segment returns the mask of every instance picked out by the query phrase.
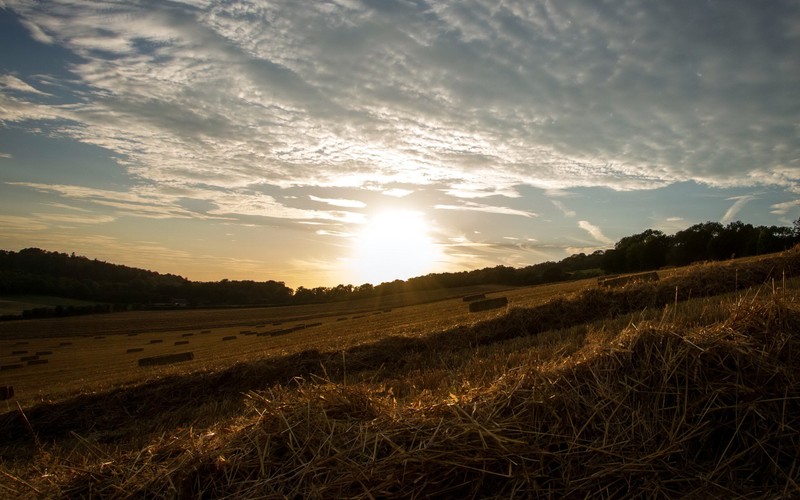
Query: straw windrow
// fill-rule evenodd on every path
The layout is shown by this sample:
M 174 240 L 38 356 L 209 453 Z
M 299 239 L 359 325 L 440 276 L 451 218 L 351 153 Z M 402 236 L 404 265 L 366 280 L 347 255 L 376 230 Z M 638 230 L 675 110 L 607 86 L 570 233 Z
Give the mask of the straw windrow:
M 233 370 L 198 383 L 212 393 L 224 382 L 245 392 L 243 407 L 213 407 L 207 399 L 194 410 L 196 426 L 162 417 L 160 431 L 151 433 L 143 445 L 133 440 L 107 444 L 85 434 L 103 429 L 99 426 L 72 433 L 70 441 L 51 433 L 54 444 L 17 466 L 7 468 L 0 485 L 14 495 L 118 498 L 137 497 L 338 498 L 433 497 L 526 498 L 533 497 L 576 498 L 601 496 L 774 498 L 800 496 L 800 308 L 793 295 L 768 286 L 776 265 L 759 261 L 730 281 L 726 266 L 702 266 L 693 274 L 627 289 L 592 291 L 552 302 L 545 308 L 517 311 L 470 327 L 417 339 L 394 339 L 381 345 L 386 355 L 366 347 L 337 356 L 311 351 L 287 363 L 306 374 L 298 378 L 269 377 L 251 365 L 249 379 Z M 768 282 L 767 290 L 743 292 L 715 305 L 704 301 L 697 320 L 675 310 L 675 288 L 705 297 Z M 530 334 L 565 327 L 567 331 L 544 334 L 539 343 Z M 40 436 L 47 435 L 35 413 L 31 421 Z M 624 315 L 647 308 L 657 310 L 655 315 Z M 442 378 L 460 382 L 445 388 Z M 153 385 L 150 395 L 163 398 Z M 262 386 L 248 382 L 261 376 Z M 622 328 L 612 318 L 624 319 Z

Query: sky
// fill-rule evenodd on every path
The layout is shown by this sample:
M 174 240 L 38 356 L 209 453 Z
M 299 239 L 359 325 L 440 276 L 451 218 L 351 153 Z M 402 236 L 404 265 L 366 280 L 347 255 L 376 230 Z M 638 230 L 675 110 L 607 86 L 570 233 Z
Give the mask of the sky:
M 225 279 L 281 280 L 291 287 L 374 283 L 420 275 L 502 265 L 519 267 L 612 247 L 620 238 L 652 228 L 671 234 L 700 222 L 741 220 L 756 225 L 789 225 L 800 216 L 800 1 L 491 0 L 166 1 L 0 0 L 0 249 L 38 247 L 207 281 Z

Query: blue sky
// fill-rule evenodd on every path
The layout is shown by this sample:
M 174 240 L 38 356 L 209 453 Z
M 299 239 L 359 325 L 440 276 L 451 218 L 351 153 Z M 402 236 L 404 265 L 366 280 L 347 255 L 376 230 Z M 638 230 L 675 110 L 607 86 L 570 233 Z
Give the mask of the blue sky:
M 704 220 L 788 226 L 800 215 L 800 8 L 798 1 L 401 1 L 53 1 L 41 2 L 0 0 L 0 248 L 14 250 L 32 246 L 184 275 L 192 279 L 277 279 L 293 287 L 375 282 L 435 271 L 453 271 L 499 265 L 522 266 L 612 246 L 620 238 L 651 227 L 672 233 Z

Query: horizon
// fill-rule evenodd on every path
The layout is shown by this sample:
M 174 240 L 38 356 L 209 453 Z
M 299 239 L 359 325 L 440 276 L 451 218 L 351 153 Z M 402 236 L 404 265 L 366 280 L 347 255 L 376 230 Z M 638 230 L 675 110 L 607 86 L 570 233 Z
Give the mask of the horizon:
M 450 3 L 329 1 L 311 4 L 198 1 L 131 4 L 58 1 L 39 4 L 0 0 L 0 247 L 15 251 L 32 246 L 205 281 L 233 280 L 280 281 L 292 288 L 371 283 L 502 265 L 517 268 L 611 247 L 621 238 L 652 228 L 670 234 L 707 221 L 789 226 L 800 216 L 800 58 L 800 6 L 795 2 L 676 2 L 668 4 L 597 5 L 593 2 Z

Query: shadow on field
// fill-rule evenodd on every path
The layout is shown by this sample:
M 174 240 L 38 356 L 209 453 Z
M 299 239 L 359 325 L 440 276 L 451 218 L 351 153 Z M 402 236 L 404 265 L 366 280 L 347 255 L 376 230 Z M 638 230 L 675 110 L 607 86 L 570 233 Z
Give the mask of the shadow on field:
M 3 448 L 26 443 L 58 441 L 76 434 L 100 442 L 111 442 L 146 437 L 167 428 L 210 425 L 244 410 L 244 393 L 264 389 L 274 384 L 292 384 L 293 379 L 321 377 L 338 383 L 346 375 L 379 370 L 396 378 L 421 367 L 416 364 L 409 366 L 406 360 L 414 354 L 425 353 L 426 369 L 435 368 L 439 354 L 459 351 L 523 336 L 533 335 L 652 308 L 660 308 L 677 300 L 712 296 L 768 283 L 772 279 L 800 276 L 800 249 L 796 248 L 774 257 L 746 263 L 709 264 L 692 268 L 685 274 L 654 283 L 634 284 L 617 289 L 590 289 L 565 297 L 559 297 L 537 307 L 510 310 L 507 314 L 469 327 L 461 327 L 420 337 L 389 337 L 368 345 L 351 348 L 344 353 L 309 350 L 280 358 L 237 364 L 225 370 L 170 376 L 138 385 L 95 394 L 81 395 L 65 401 L 37 405 L 25 411 L 28 423 L 20 412 L 13 411 L 0 416 L 0 459 L 8 452 Z

